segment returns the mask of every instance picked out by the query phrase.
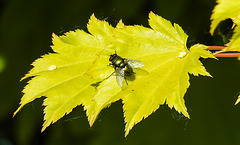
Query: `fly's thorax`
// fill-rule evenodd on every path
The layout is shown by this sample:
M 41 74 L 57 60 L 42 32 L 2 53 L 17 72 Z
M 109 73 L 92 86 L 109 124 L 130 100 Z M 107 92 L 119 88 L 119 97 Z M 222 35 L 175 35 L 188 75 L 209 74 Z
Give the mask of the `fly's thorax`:
M 112 61 L 112 63 L 115 67 L 119 67 L 123 68 L 125 65 L 123 58 L 122 58 L 119 56 L 115 56 Z

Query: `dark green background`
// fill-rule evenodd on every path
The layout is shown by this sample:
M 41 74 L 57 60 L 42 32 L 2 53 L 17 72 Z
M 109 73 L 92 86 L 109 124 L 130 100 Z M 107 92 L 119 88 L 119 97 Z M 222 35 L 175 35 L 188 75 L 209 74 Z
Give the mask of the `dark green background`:
M 233 105 L 236 100 L 240 90 L 240 62 L 235 58 L 225 58 L 217 60 L 202 60 L 206 68 L 213 76 L 213 78 L 191 76 L 191 85 L 185 96 L 186 106 L 191 117 L 190 121 L 174 110 L 169 109 L 166 105 L 161 106 L 158 110 L 133 128 L 127 138 L 124 138 L 124 126 L 122 106 L 121 101 L 116 102 L 109 108 L 103 110 L 92 128 L 89 127 L 85 113 L 81 106 L 74 109 L 69 115 L 65 116 L 56 123 L 47 128 L 43 133 L 40 132 L 43 121 L 43 114 L 42 98 L 28 104 L 19 112 L 15 118 L 12 118 L 12 114 L 17 108 L 23 94 L 21 92 L 27 81 L 19 82 L 20 78 L 31 68 L 30 64 L 42 55 L 53 51 L 50 49 L 51 41 L 51 35 L 53 32 L 59 35 L 70 30 L 79 29 L 86 30 L 86 25 L 91 14 L 94 12 L 97 18 L 107 20 L 110 24 L 115 25 L 122 18 L 124 23 L 129 25 L 138 24 L 148 27 L 148 13 L 151 11 L 171 21 L 179 24 L 189 36 L 188 42 L 188 46 L 198 43 L 209 45 L 222 45 L 223 43 L 220 36 L 216 35 L 212 37 L 208 34 L 210 23 L 210 18 L 211 12 L 215 4 L 215 0 L 99 0 L 87 0 L 83 1 L 65 0 L 0 0 L 0 61 L 4 60 L 4 69 L 0 73 L 0 145 L 51 145 L 56 144 L 61 145 L 65 144 L 88 145 L 149 145 L 153 144 L 170 145 L 185 145 L 240 144 L 240 104 L 236 106 Z

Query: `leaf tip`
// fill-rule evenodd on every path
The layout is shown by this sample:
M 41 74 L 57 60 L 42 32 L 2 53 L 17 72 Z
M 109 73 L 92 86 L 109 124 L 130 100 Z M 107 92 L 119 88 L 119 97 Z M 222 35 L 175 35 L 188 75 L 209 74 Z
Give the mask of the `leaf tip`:
M 125 132 L 124 137 L 128 137 L 127 136 L 129 133 L 131 129 L 130 128 L 126 128 L 128 129 L 125 129 Z
M 149 16 L 150 19 L 154 17 L 154 16 L 158 16 L 154 13 L 152 12 L 154 11 L 150 11 Z
M 92 127 L 94 123 L 95 122 L 91 119 L 90 121 L 89 119 L 89 126 Z
M 96 21 L 97 19 L 94 13 L 90 16 L 90 18 L 89 22 L 92 21 Z
M 153 11 L 150 11 L 149 15 L 153 15 L 154 14 Z
M 126 138 L 129 133 L 129 131 L 127 132 L 125 132 L 124 137 Z
M 178 111 L 178 112 L 183 114 L 183 115 L 189 119 L 190 119 L 190 115 L 188 114 L 187 110 L 183 110 L 185 111 L 180 112 L 182 111 Z
M 18 108 L 13 114 L 12 118 L 14 118 L 16 115 L 20 110 L 23 106 L 22 103 Z
M 57 36 L 53 31 L 52 36 L 52 37 L 56 37 Z
M 124 28 L 125 25 L 124 24 L 122 21 L 122 18 L 118 23 L 116 27 L 117 28 Z
M 52 41 L 53 43 L 55 39 L 59 37 L 54 33 L 52 33 Z
M 237 105 L 240 101 L 240 95 L 239 95 L 237 100 L 234 105 Z
M 16 110 L 13 114 L 12 118 L 14 118 L 16 115 L 17 114 Z
M 88 119 L 90 127 L 92 127 L 95 121 L 97 116 L 94 114 L 93 114 L 89 117 L 89 121 Z
M 44 122 L 42 126 L 41 133 L 45 131 L 47 127 L 51 125 L 52 124 L 58 120 L 55 121 L 48 119 L 47 120 L 44 116 Z M 45 113 L 45 115 L 46 115 L 46 114 Z
M 41 130 L 41 134 L 42 133 L 45 131 L 46 127 L 43 126 Z
M 18 81 L 20 82 L 27 78 L 27 75 L 23 75 L 25 76 L 23 77 Z

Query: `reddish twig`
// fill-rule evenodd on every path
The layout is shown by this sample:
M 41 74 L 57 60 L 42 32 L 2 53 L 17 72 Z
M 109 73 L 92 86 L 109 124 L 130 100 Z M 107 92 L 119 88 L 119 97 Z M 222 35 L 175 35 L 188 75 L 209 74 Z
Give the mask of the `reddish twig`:
M 240 55 L 240 53 L 218 53 L 213 55 L 216 57 L 239 57 Z
M 219 54 L 214 54 L 215 57 L 239 57 L 240 55 L 240 53 L 217 53 Z
M 219 51 L 221 52 L 219 52 L 213 55 L 216 57 L 239 57 L 240 55 L 240 53 L 226 53 Z M 222 50 L 226 48 L 225 46 L 207 46 L 209 47 L 205 49 L 209 50 Z
M 208 46 L 207 50 L 221 50 L 227 47 L 222 46 Z

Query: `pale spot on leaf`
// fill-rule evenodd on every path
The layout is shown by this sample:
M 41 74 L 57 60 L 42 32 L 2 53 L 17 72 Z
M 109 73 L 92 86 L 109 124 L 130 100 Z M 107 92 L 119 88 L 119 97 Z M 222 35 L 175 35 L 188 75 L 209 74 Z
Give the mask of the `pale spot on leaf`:
M 55 70 L 57 68 L 56 65 L 52 65 L 50 66 L 49 66 L 48 70 L 51 71 Z
M 187 53 L 184 51 L 185 52 L 180 52 L 178 57 L 180 58 L 184 58 L 185 57 Z

